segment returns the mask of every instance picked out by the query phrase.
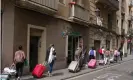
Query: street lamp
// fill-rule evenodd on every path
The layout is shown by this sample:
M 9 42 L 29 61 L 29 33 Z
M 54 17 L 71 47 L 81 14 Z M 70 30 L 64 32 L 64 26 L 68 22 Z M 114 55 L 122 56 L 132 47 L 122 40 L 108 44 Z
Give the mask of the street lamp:
M 1 8 L 1 10 L 0 23 L 1 24 L 0 29 L 0 73 L 2 73 L 2 16 L 3 12 Z

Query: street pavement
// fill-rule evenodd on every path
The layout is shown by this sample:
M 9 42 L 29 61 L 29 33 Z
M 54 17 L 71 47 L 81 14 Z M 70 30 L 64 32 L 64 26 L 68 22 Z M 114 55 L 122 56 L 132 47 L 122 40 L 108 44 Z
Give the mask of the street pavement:
M 133 80 L 133 60 L 129 61 L 128 61 L 115 66 L 110 67 L 105 69 L 103 69 L 93 72 L 82 75 L 75 77 L 67 79 L 65 80 Z

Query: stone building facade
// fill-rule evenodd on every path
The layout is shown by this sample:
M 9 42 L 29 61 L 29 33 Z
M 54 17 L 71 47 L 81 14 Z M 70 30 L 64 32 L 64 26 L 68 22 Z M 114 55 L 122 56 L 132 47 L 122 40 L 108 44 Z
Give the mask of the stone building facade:
M 122 46 L 124 54 L 129 53 L 132 51 L 130 50 L 132 49 L 128 48 L 128 40 L 130 39 L 127 38 L 130 28 L 131 30 L 133 25 L 132 22 L 132 17 L 133 15 L 132 14 L 133 10 L 132 9 L 133 5 L 132 0 L 119 0 L 119 11 L 117 11 L 117 15 L 118 25 L 121 36 L 120 38 L 119 36 L 119 40 L 121 40 L 118 42 L 123 43 L 123 48 Z
M 93 46 L 98 50 L 99 48 L 103 46 L 107 49 L 107 48 L 112 49 L 116 48 L 120 46 L 121 24 L 120 19 L 122 18 L 117 17 L 122 15 L 116 11 L 118 11 L 120 7 L 120 0 L 66 0 L 16 0 L 12 1 L 8 0 L 2 0 L 2 54 L 2 67 L 9 66 L 11 65 L 13 61 L 13 57 L 16 50 L 19 45 L 22 45 L 24 50 L 26 54 L 26 56 L 29 62 L 29 66 L 25 68 L 25 73 L 27 73 L 31 71 L 36 64 L 41 63 L 45 60 L 46 52 L 46 50 L 52 42 L 55 46 L 57 53 L 57 60 L 54 68 L 59 69 L 66 68 L 73 59 L 74 61 L 74 54 L 75 50 L 78 46 L 87 47 L 87 51 L 88 50 Z M 99 55 L 97 53 L 97 59 L 99 59 Z M 119 18 L 119 22 L 116 20 Z

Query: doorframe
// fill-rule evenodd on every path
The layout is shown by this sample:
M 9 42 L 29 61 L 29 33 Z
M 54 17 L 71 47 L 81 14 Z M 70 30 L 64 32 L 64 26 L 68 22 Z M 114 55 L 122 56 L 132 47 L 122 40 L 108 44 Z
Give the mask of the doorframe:
M 68 34 L 66 37 L 66 43 L 65 50 L 66 52 L 65 51 L 66 55 L 66 59 L 68 56 Z
M 45 45 L 44 44 L 45 48 L 44 48 L 46 52 L 46 28 L 41 26 L 31 25 L 33 24 L 28 24 L 27 37 L 27 59 L 29 64 L 30 56 L 29 57 L 30 49 L 29 51 L 30 47 L 30 32 L 31 30 L 30 29 L 32 28 L 44 31 L 44 33 L 45 37 L 44 35 Z
M 67 62 L 68 56 L 68 48 L 69 40 L 68 42 L 69 36 L 70 36 L 72 35 L 67 35 L 66 37 L 66 41 L 65 44 L 66 42 L 65 49 L 66 53 L 65 51 L 66 62 Z M 80 36 L 78 36 L 78 45 L 77 45 L 79 48 L 79 41 L 80 37 L 79 39 Z M 74 37 L 73 35 L 72 37 Z

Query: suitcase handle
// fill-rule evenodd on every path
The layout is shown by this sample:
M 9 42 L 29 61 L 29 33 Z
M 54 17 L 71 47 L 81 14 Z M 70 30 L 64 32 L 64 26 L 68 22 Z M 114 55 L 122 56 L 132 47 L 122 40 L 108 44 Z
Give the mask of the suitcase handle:
M 15 69 L 16 67 L 14 63 L 8 68 L 11 69 Z
M 49 64 L 48 63 L 44 61 L 44 62 L 41 64 L 45 66 Z

